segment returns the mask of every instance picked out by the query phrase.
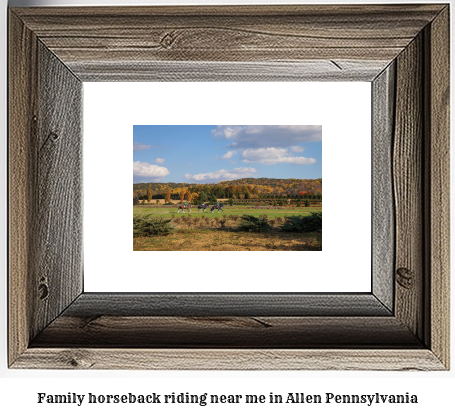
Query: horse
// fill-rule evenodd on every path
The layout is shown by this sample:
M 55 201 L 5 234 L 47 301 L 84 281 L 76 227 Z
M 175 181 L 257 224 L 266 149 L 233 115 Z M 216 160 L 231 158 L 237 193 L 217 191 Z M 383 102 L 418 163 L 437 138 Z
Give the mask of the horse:
M 182 205 L 184 204 L 178 206 L 178 212 L 176 213 L 180 213 L 180 211 L 181 209 L 184 214 L 184 210 L 187 209 L 189 214 L 191 211 L 191 203 L 187 203 L 186 207 L 185 205 Z
M 211 209 L 211 213 L 213 213 L 215 209 L 218 209 L 218 214 L 220 211 L 220 210 L 224 212 L 223 208 L 224 206 L 221 202 L 218 206 L 217 208 L 217 205 L 214 205 Z
M 206 209 L 211 205 L 207 204 L 202 204 L 204 205 L 198 205 L 198 213 L 201 210 L 203 210 L 205 213 Z

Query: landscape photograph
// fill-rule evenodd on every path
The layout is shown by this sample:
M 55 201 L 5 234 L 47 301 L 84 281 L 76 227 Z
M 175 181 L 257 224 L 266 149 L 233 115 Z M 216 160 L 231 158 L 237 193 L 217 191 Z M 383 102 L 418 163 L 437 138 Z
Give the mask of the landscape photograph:
M 133 251 L 322 251 L 322 125 L 133 125 Z

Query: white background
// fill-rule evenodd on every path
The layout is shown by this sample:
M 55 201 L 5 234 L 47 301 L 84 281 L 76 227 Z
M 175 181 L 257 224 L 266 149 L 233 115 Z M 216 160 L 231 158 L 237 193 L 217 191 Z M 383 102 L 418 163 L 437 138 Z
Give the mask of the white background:
M 6 177 L 6 1 L 0 10 L 3 32 L 0 41 L 3 64 L 0 68 L 1 74 L 0 92 L 1 159 L 2 163 L 0 187 L 4 202 L 0 204 L 1 214 L 1 240 L 0 261 L 2 265 L 2 281 L 0 288 L 2 311 L 0 345 L 0 376 L 6 379 L 0 379 L 0 409 L 4 414 L 15 413 L 58 414 L 64 413 L 93 414 L 108 410 L 112 413 L 124 413 L 128 411 L 139 414 L 164 413 L 199 413 L 213 413 L 212 408 L 189 407 L 159 408 L 149 407 L 143 408 L 129 407 L 105 408 L 63 406 L 37 406 L 36 401 L 36 392 L 61 393 L 73 392 L 83 393 L 152 392 L 162 393 L 168 391 L 202 393 L 206 391 L 213 393 L 247 393 L 292 392 L 321 393 L 333 391 L 340 393 L 362 393 L 366 392 L 395 393 L 411 392 L 419 394 L 420 402 L 418 406 L 389 405 L 369 407 L 360 406 L 320 406 L 292 405 L 276 407 L 270 405 L 252 408 L 227 406 L 218 408 L 216 413 L 252 413 L 254 409 L 266 414 L 284 413 L 337 414 L 376 414 L 431 413 L 450 414 L 454 409 L 453 391 L 455 387 L 454 371 L 440 373 L 392 372 L 326 372 L 284 371 L 276 372 L 214 371 L 210 372 L 192 371 L 127 372 L 107 371 L 23 371 L 6 369 Z M 58 0 L 16 0 L 9 3 L 13 5 L 63 5 L 124 4 L 124 2 L 112 0 L 84 1 Z M 166 4 L 199 4 L 195 1 L 170 1 Z M 157 4 L 157 2 L 136 0 L 135 4 Z M 272 2 L 275 3 L 303 3 L 290 0 Z M 310 3 L 339 3 L 335 1 L 315 2 Z M 455 222 L 451 220 L 453 235 Z M 452 318 L 452 334 L 455 329 Z M 452 73 L 452 86 L 455 81 Z M 385 3 L 380 1 L 370 3 Z
M 359 241 L 371 241 L 371 83 L 293 83 L 255 83 L 84 83 L 84 291 L 138 292 L 371 292 L 371 245 Z M 323 252 L 132 252 L 131 194 L 133 125 L 172 125 L 322 125 L 323 143 L 323 183 L 324 191 Z M 355 189 L 355 203 L 347 202 L 347 194 Z M 100 187 L 105 195 L 115 195 L 107 201 L 100 200 Z M 211 272 L 200 272 L 200 263 Z

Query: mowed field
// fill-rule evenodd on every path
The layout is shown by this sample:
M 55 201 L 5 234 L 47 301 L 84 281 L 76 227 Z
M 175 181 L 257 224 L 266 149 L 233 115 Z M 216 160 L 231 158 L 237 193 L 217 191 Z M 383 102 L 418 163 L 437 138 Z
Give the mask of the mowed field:
M 322 250 L 322 232 L 301 233 L 289 232 L 282 232 L 280 228 L 287 216 L 298 215 L 303 216 L 322 211 L 322 207 L 299 207 L 265 208 L 249 208 L 241 206 L 224 206 L 224 212 L 219 213 L 215 210 L 212 214 L 208 208 L 206 212 L 198 212 L 197 206 L 192 208 L 191 213 L 177 213 L 177 206 L 152 207 L 146 206 L 134 206 L 132 215 L 152 214 L 171 219 L 176 231 L 170 235 L 164 236 L 143 237 L 133 238 L 133 250 L 138 251 L 316 251 Z M 252 215 L 257 217 L 265 215 L 273 229 L 264 233 L 258 233 L 244 232 L 237 229 L 243 215 Z
M 318 212 L 322 211 L 322 207 L 301 207 L 289 208 L 285 207 L 275 208 L 276 207 L 270 208 L 265 207 L 261 208 L 233 207 L 225 205 L 223 208 L 224 212 L 219 212 L 216 210 L 212 213 L 210 212 L 211 206 L 204 212 L 202 211 L 198 212 L 197 206 L 192 206 L 190 215 L 195 217 L 204 216 L 208 214 L 215 215 L 246 215 L 244 214 L 258 216 L 266 214 L 270 218 L 274 218 L 295 215 L 299 215 L 303 216 L 308 215 L 313 212 Z M 133 207 L 133 214 L 158 214 L 166 217 L 171 218 L 173 214 L 183 215 L 181 211 L 177 213 L 178 206 L 172 206 L 152 207 L 139 205 Z M 187 215 L 188 211 L 185 211 L 184 215 Z

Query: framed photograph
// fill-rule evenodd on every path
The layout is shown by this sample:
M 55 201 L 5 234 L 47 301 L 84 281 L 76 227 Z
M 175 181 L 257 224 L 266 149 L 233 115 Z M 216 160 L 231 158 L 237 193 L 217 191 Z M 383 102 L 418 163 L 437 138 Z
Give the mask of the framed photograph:
M 394 5 L 347 5 L 15 8 L 9 9 L 9 155 L 9 300 L 8 360 L 10 368 L 46 369 L 430 370 L 449 370 L 449 4 Z M 147 150 L 163 142 L 147 141 L 133 125 L 154 127 L 154 137 L 160 137 L 156 126 L 168 126 L 165 144 L 183 149 L 133 158 L 133 173 L 150 178 L 145 189 L 133 186 L 133 197 L 149 202 L 166 190 L 162 203 L 171 203 L 174 193 L 184 212 L 193 197 L 203 208 L 212 193 L 231 207 L 251 208 L 250 225 L 262 220 L 272 235 L 263 252 L 195 252 L 169 248 L 169 239 L 150 252 L 146 240 L 131 241 L 131 150 Z M 315 164 L 323 153 L 302 136 L 309 126 L 321 126 L 324 137 L 324 250 L 317 232 L 312 237 L 321 250 L 277 249 L 279 209 L 271 209 L 268 218 L 255 213 L 261 206 L 245 203 L 272 179 L 294 178 L 288 189 L 300 189 L 306 177 L 266 166 Z M 164 269 L 146 274 L 151 284 L 140 292 L 135 287 L 133 265 L 143 253 L 156 262 L 176 265 L 185 278 L 178 281 Z M 309 85 L 336 90 L 343 82 L 353 91 L 359 83 L 368 86 L 368 105 L 348 106 L 349 89 L 339 95 L 307 94 L 301 90 Z M 280 202 L 302 220 L 311 212 L 293 202 L 293 191 L 270 189 L 261 198 L 273 208 Z M 217 149 L 212 141 L 204 141 L 205 159 L 177 136 L 177 125 L 186 137 L 196 133 L 200 141 L 206 132 L 223 141 Z M 331 104 L 349 127 L 367 119 L 368 131 L 356 142 L 329 111 Z M 206 227 L 234 231 L 236 220 L 221 213 L 199 213 L 201 218 L 218 215 Z M 220 266 L 199 282 L 202 260 L 213 253 Z M 268 268 L 268 273 L 254 273 L 261 265 L 237 266 L 235 255 L 245 255 Z M 111 223 L 103 214 L 123 205 L 127 206 L 125 218 Z M 115 251 L 122 243 L 107 232 L 128 228 L 128 248 Z M 104 104 L 86 101 L 92 87 L 103 87 Z M 146 105 L 134 106 L 139 100 L 118 95 L 118 88 L 147 97 Z M 102 275 L 106 288 L 88 289 L 88 275 Z M 368 285 L 342 289 L 352 275 L 360 275 Z M 179 171 L 188 186 L 171 186 L 171 171 Z M 108 131 L 125 131 L 126 152 Z M 101 141 L 101 156 L 116 148 L 107 165 L 91 145 Z M 93 134 L 87 122 L 95 114 L 103 133 Z M 177 221 L 176 228 L 196 228 L 196 215 L 191 220 Z M 205 97 L 204 119 L 190 110 L 201 107 L 195 97 Z M 225 179 L 252 179 L 257 174 L 264 182 L 223 183 Z M 105 259 L 96 254 L 101 244 L 114 242 Z M 319 280 L 321 286 L 305 288 L 298 280 Z M 112 173 L 125 165 L 129 170 L 118 181 Z M 301 239 L 287 241 L 293 247 L 314 243 Z M 229 107 L 220 107 L 229 95 L 236 98 Z M 216 116 L 207 116 L 210 107 L 220 106 Z M 314 255 L 312 268 L 304 272 L 310 254 Z M 184 169 L 176 154 L 186 154 Z M 151 211 L 151 217 L 175 213 Z M 237 246 L 223 235 L 224 246 Z M 136 117 L 146 106 L 148 117 Z M 338 128 L 339 141 L 329 135 Z M 134 225 L 137 238 L 139 231 L 145 223 Z M 92 233 L 94 225 L 107 230 Z M 96 174 L 86 173 L 89 162 Z M 290 194 L 286 200 L 270 197 Z M 174 157 L 175 167 L 165 167 Z M 197 219 L 203 229 L 207 219 Z M 241 107 L 252 98 L 247 111 Z M 317 96 L 325 96 L 318 108 Z M 259 130 L 262 142 L 254 141 Z M 315 117 L 306 117 L 314 107 Z

